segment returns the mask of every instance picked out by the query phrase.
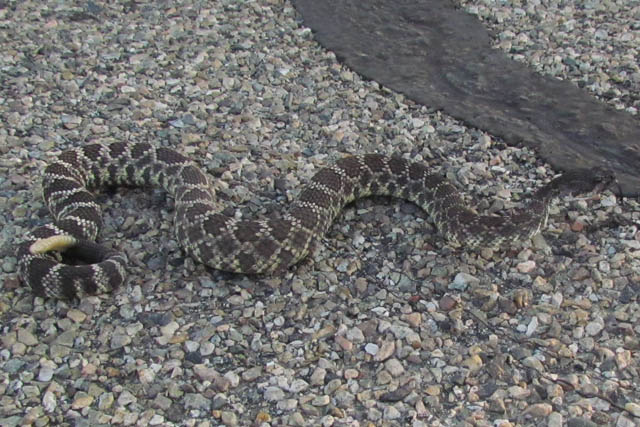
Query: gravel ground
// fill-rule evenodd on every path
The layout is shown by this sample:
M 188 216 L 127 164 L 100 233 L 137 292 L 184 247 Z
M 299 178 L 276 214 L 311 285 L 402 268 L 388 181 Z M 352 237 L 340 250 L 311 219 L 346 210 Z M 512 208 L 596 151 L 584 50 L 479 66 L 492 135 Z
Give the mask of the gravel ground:
M 171 232 L 172 201 L 159 191 L 122 188 L 99 196 L 105 212 L 104 240 L 127 253 L 131 263 L 128 287 L 112 295 L 90 297 L 71 303 L 34 298 L 15 275 L 14 247 L 25 231 L 51 220 L 40 198 L 39 178 L 48 160 L 66 148 L 90 141 L 151 141 L 189 154 L 219 180 L 229 203 L 245 215 L 276 213 L 318 168 L 345 154 L 375 151 L 426 160 L 471 194 L 481 210 L 496 211 L 514 206 L 555 173 L 529 150 L 515 147 L 356 76 L 317 45 L 289 2 L 280 0 L 220 1 L 38 2 L 0 2 L 0 223 L 0 287 L 0 425 L 229 425 L 418 426 L 465 425 L 632 426 L 640 422 L 640 307 L 640 207 L 637 200 L 619 199 L 609 193 L 586 199 L 566 199 L 554 206 L 545 235 L 501 253 L 453 251 L 444 244 L 422 212 L 408 203 L 386 200 L 364 200 L 347 209 L 310 258 L 281 277 L 255 278 L 210 271 L 183 255 Z M 637 2 L 501 1 L 464 2 L 495 31 L 497 45 L 541 71 L 572 80 L 618 108 L 636 111 L 640 94 L 637 58 L 640 10 Z
M 481 19 L 494 36 L 494 47 L 504 50 L 514 59 L 528 64 L 536 71 L 570 81 L 588 90 L 598 98 L 617 109 L 624 110 L 636 115 L 640 106 L 640 65 L 638 61 L 640 54 L 640 2 L 632 0 L 543 1 L 539 0 L 519 1 L 472 1 L 456 0 L 458 4 L 465 10 Z

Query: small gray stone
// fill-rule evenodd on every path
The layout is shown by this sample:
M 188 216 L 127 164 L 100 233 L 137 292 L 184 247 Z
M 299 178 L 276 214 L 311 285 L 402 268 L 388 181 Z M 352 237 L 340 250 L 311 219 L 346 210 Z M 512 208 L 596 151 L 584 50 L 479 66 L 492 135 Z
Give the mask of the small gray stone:
M 585 330 L 588 335 L 591 336 L 595 336 L 599 334 L 604 328 L 604 323 L 602 319 L 597 319 L 597 320 L 590 322 L 585 326 Z
M 385 420 L 396 420 L 400 418 L 402 416 L 400 412 L 393 406 L 386 406 L 384 409 L 383 416 Z
M 248 382 L 253 381 L 254 381 L 262 375 L 262 367 L 260 366 L 256 366 L 251 368 L 250 368 L 243 372 L 241 376 L 243 380 Z
M 125 334 L 119 333 L 114 333 L 111 338 L 110 343 L 110 348 L 115 350 L 121 348 L 130 344 L 132 340 L 130 336 Z
M 305 380 L 301 379 L 294 379 L 291 384 L 290 389 L 289 391 L 293 393 L 299 393 L 304 391 L 309 388 L 309 385 Z
M 350 408 L 354 404 L 355 400 L 354 394 L 346 390 L 338 390 L 333 397 L 336 402 L 336 406 L 342 408 Z
M 384 341 L 381 346 L 378 352 L 374 357 L 374 360 L 379 362 L 387 360 L 391 355 L 393 355 L 396 349 L 395 342 L 393 341 Z
M 330 397 L 326 395 L 319 395 L 321 396 L 316 396 L 311 402 L 312 405 L 317 407 L 320 406 L 325 406 L 329 404 L 330 402 Z
M 5 258 L 2 263 L 2 270 L 6 273 L 12 273 L 16 271 L 16 263 L 17 261 L 15 257 L 10 257 Z
M 298 407 L 298 400 L 294 399 L 284 399 L 277 402 L 277 408 L 282 411 L 291 411 Z
M 219 372 L 212 367 L 202 364 L 197 364 L 193 366 L 193 368 L 195 374 L 200 380 L 212 382 L 221 376 Z
M 312 386 L 313 385 L 323 385 L 324 383 L 325 378 L 327 370 L 318 366 L 313 372 L 310 378 Z
M 350 341 L 356 343 L 360 343 L 364 341 L 365 339 L 364 335 L 361 329 L 356 327 L 352 328 L 350 328 L 346 333 L 346 338 Z
M 212 403 L 212 409 L 217 410 L 218 410 L 224 407 L 228 404 L 229 400 L 227 396 L 223 393 L 219 393 L 213 398 Z
M 53 361 L 47 360 L 42 360 L 40 363 L 40 369 L 38 375 L 38 381 L 46 382 L 51 380 L 53 376 L 55 370 L 57 366 Z
M 8 427 L 16 427 L 22 425 L 22 416 L 8 416 L 10 417 L 0 418 L 0 425 Z
M 364 348 L 367 353 L 373 356 L 375 356 L 378 352 L 379 348 L 378 345 L 377 345 L 373 343 L 367 343 Z
M 205 397 L 199 393 L 186 393 L 183 398 L 185 407 L 187 408 L 205 410 L 210 410 L 211 406 L 211 400 Z
M 548 423 L 547 427 L 562 427 L 563 425 L 563 416 L 561 413 L 557 412 L 552 412 L 548 417 Z
M 123 390 L 120 394 L 117 400 L 118 405 L 123 406 L 125 406 L 129 404 L 137 401 L 137 400 L 136 396 L 129 391 L 127 390 Z
M 54 343 L 58 345 L 69 347 L 73 347 L 75 339 L 77 335 L 77 331 L 73 329 L 60 333 L 56 338 L 55 337 Z
M 14 374 L 18 372 L 24 367 L 25 363 L 23 360 L 18 359 L 14 358 L 7 361 L 3 366 L 3 370 L 8 373 L 13 374 Z
M 449 286 L 449 289 L 460 290 L 465 290 L 469 284 L 479 283 L 479 279 L 467 273 L 459 272 L 461 273 L 457 273 L 453 281 Z
M 238 421 L 237 416 L 234 412 L 228 411 L 222 411 L 221 415 L 221 419 L 224 425 L 229 426 L 234 426 L 238 425 Z
M 229 371 L 224 374 L 224 378 L 229 382 L 230 387 L 234 388 L 238 386 L 240 382 L 240 378 L 236 373 L 232 371 Z
M 275 386 L 270 386 L 265 389 L 264 394 L 264 399 L 268 401 L 279 401 L 283 399 L 284 399 L 285 395 L 284 391 L 280 388 Z
M 567 427 L 598 427 L 598 425 L 590 420 L 585 418 L 579 417 L 574 417 L 567 420 Z
M 37 344 L 38 342 L 37 338 L 29 331 L 25 329 L 21 328 L 18 331 L 17 337 L 18 341 L 28 346 L 33 346 Z
M 108 410 L 108 409 L 112 407 L 114 401 L 115 401 L 113 393 L 109 392 L 104 392 L 106 393 L 101 394 L 98 399 L 98 408 L 102 411 Z M 124 399 L 123 397 L 123 402 L 128 400 L 129 398 L 125 397 Z
M 395 359 L 390 359 L 385 362 L 385 368 L 392 376 L 396 377 L 404 373 L 404 368 L 399 360 Z

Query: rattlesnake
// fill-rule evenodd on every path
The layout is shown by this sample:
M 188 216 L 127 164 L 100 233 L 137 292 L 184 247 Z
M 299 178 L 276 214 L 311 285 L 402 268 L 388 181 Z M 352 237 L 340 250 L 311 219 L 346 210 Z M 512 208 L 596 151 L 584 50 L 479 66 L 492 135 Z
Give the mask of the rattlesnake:
M 195 260 L 216 269 L 247 274 L 268 274 L 280 272 L 304 258 L 308 253 L 312 244 L 323 236 L 346 203 L 362 197 L 384 195 L 409 200 L 424 209 L 450 244 L 467 248 L 499 247 L 513 241 L 524 240 L 539 232 L 546 222 L 550 200 L 563 192 L 586 192 L 610 182 L 612 178 L 605 170 L 581 170 L 565 174 L 537 190 L 523 209 L 504 217 L 478 215 L 465 204 L 457 188 L 427 165 L 377 154 L 350 156 L 320 170 L 279 218 L 242 220 L 224 215 L 209 178 L 196 164 L 174 150 L 156 147 L 147 143 L 112 143 L 108 145 L 91 144 L 64 152 L 45 169 L 43 187 L 44 199 L 56 223 L 36 228 L 18 248 L 19 274 L 37 295 L 64 298 L 111 291 L 121 285 L 125 278 L 125 255 L 94 244 L 102 224 L 100 209 L 89 189 L 117 185 L 159 185 L 175 198 L 175 230 L 177 240 Z M 78 258 L 89 264 L 71 265 L 60 262 L 58 251 L 63 251 L 67 258 Z

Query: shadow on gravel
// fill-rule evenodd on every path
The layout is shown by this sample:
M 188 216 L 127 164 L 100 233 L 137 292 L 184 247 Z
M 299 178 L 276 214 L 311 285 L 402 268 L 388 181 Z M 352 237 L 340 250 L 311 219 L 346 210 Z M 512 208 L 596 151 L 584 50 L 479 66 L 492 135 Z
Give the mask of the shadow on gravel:
M 624 195 L 631 196 L 640 194 L 640 122 L 629 113 L 614 110 L 571 83 L 540 75 L 491 47 L 489 34 L 475 17 L 453 7 L 450 0 L 292 0 L 307 25 L 312 29 L 318 42 L 336 54 L 339 60 L 361 75 L 399 92 L 420 103 L 439 109 L 474 126 L 504 139 L 507 143 L 532 147 L 556 169 L 567 170 L 583 167 L 604 166 L 614 170 L 619 179 Z

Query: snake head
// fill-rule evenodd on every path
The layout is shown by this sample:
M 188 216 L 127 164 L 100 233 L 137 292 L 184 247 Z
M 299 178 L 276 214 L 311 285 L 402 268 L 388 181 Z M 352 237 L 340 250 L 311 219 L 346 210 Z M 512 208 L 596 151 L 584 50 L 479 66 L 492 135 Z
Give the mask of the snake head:
M 564 194 L 575 195 L 589 193 L 598 193 L 610 188 L 617 183 L 617 179 L 614 173 L 609 169 L 598 167 L 592 168 L 581 168 L 568 171 L 559 177 L 552 180 L 546 187 L 553 193 L 557 195 Z

